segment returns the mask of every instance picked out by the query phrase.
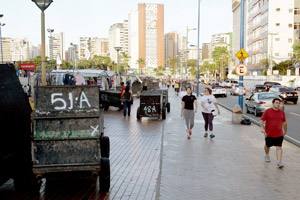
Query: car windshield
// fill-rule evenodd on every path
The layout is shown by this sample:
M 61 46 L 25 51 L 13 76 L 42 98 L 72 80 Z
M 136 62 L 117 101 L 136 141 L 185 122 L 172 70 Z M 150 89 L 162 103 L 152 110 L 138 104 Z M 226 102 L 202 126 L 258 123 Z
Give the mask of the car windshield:
M 278 98 L 278 95 L 277 95 L 273 93 L 262 93 L 258 95 L 258 99 L 271 99 Z
M 280 88 L 279 91 L 282 92 L 290 92 L 294 90 L 291 88 Z

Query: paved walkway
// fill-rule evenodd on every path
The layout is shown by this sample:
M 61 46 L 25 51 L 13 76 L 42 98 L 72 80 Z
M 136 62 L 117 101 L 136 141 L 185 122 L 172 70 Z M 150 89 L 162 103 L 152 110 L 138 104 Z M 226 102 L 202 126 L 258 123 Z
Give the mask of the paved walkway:
M 299 192 L 300 178 L 300 148 L 297 147 L 287 142 L 284 142 L 284 162 L 286 165 L 283 170 L 277 169 L 275 159 L 275 149 L 271 149 L 271 163 L 265 163 L 263 151 L 264 139 L 257 126 L 253 125 L 249 126 L 233 125 L 231 122 L 231 113 L 225 109 L 221 109 L 221 115 L 214 120 L 216 138 L 212 139 L 214 140 L 203 138 L 203 125 L 202 118 L 199 112 L 196 117 L 196 124 L 191 141 L 186 139 L 185 130 L 183 125 L 183 121 L 180 117 L 180 106 L 174 106 L 180 103 L 180 99 L 175 97 L 172 100 L 172 115 L 169 117 L 164 125 L 162 159 L 160 183 L 158 188 L 157 199 L 168 200 L 180 199 L 229 200 L 235 199 L 242 200 L 262 199 L 271 200 L 284 200 L 300 199 Z

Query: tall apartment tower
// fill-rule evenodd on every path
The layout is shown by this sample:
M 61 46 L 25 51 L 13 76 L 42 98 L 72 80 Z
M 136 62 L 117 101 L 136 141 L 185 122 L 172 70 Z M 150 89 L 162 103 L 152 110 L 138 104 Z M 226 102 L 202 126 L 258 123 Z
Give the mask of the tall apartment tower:
M 175 32 L 165 33 L 165 42 L 164 40 L 165 48 L 165 58 L 166 65 L 168 65 L 171 59 L 176 59 L 176 55 L 177 57 L 179 52 L 178 47 L 178 37 L 179 37 L 178 33 Z
M 59 57 L 60 60 L 64 60 L 64 35 L 61 31 L 61 33 L 56 33 L 50 36 L 49 39 L 49 58 L 52 59 L 56 60 Z
M 245 15 L 245 45 L 246 49 L 249 53 L 249 58 L 247 59 L 248 69 L 251 71 L 262 71 L 264 68 L 261 61 L 268 60 L 272 64 L 271 60 L 277 63 L 291 59 L 293 55 L 293 51 L 292 47 L 299 34 L 300 27 L 299 8 L 300 4 L 299 0 L 246 0 Z M 233 22 L 233 51 L 235 52 L 239 49 L 240 19 L 240 0 L 232 0 Z
M 129 54 L 131 58 L 131 64 L 130 64 L 132 68 L 143 68 L 147 69 L 152 70 L 160 66 L 163 67 L 164 65 L 164 4 L 142 3 L 138 5 L 137 10 L 133 10 L 129 15 Z M 136 62 L 139 60 L 143 60 L 145 64 L 140 63 Z
M 109 30 L 109 54 L 111 59 L 116 63 L 117 63 L 117 59 L 118 55 L 116 54 L 118 53 L 115 48 L 116 47 L 121 47 L 119 54 L 121 53 L 125 53 L 128 54 L 128 20 L 124 20 L 124 22 L 122 23 L 117 23 L 112 25 Z
M 259 1 L 249 0 L 248 7 L 249 7 L 248 26 L 248 48 L 250 56 L 248 63 L 254 67 L 261 65 L 261 60 L 268 59 L 271 64 L 271 60 L 277 62 L 277 63 L 291 58 L 293 50 L 292 49 L 294 37 L 294 0 L 284 0 L 286 1 L 274 0 L 270 1 L 262 0 Z
M 240 16 L 241 12 L 240 5 L 240 0 L 232 0 L 232 4 L 233 20 L 233 24 L 232 43 L 232 49 L 233 55 L 240 50 Z M 245 16 L 244 14 L 245 25 L 244 29 L 245 35 L 244 41 L 245 47 L 246 50 L 247 46 L 247 19 L 248 11 L 247 13 L 248 0 L 245 0 Z M 239 62 L 236 58 L 235 60 L 235 64 L 238 64 Z

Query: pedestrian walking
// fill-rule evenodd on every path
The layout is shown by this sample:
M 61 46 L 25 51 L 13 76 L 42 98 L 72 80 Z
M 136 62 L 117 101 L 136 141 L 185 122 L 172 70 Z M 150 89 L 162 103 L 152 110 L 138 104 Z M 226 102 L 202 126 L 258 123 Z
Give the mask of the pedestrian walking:
M 186 127 L 187 138 L 190 139 L 192 134 L 192 130 L 194 126 L 194 116 L 197 111 L 197 98 L 192 93 L 192 91 L 190 87 L 188 87 L 187 90 L 187 95 L 183 96 L 182 101 L 182 103 L 181 116 L 184 117 L 185 121 Z
M 122 96 L 123 106 L 124 104 L 123 113 L 124 117 L 126 117 L 126 113 L 129 117 L 130 116 L 131 108 L 131 104 L 133 103 L 133 99 L 132 94 L 130 91 L 130 87 L 128 86 L 126 86 L 125 91 Z
M 263 114 L 261 118 L 262 122 L 262 133 L 264 134 L 265 138 L 265 144 L 264 148 L 265 152 L 265 161 L 267 162 L 271 162 L 269 154 L 270 148 L 270 147 L 275 146 L 276 148 L 277 167 L 281 169 L 281 168 L 285 167 L 284 166 L 282 162 L 282 156 L 283 152 L 282 148 L 282 144 L 284 137 L 287 133 L 287 124 L 285 114 L 280 107 L 282 101 L 278 98 L 276 98 L 272 100 L 273 107 L 266 110 Z
M 204 132 L 204 137 L 208 137 L 208 132 L 209 130 L 209 135 L 211 139 L 215 137 L 214 133 L 213 132 L 213 120 L 216 115 L 216 109 L 219 115 L 220 113 L 220 111 L 218 107 L 216 99 L 212 94 L 212 89 L 207 87 L 207 88 L 204 89 L 204 95 L 202 96 L 200 100 L 202 109 L 202 115 L 205 123 L 204 124 L 205 134 Z
M 180 85 L 179 82 L 175 82 L 175 87 L 174 85 L 176 94 L 178 97 Z

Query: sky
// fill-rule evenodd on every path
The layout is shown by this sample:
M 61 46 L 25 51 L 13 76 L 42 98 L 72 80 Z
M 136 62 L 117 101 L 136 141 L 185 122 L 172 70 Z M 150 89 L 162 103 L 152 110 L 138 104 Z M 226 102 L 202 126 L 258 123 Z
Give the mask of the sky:
M 132 0 L 53 0 L 53 2 L 45 12 L 46 16 L 46 29 L 51 28 L 58 32 L 63 32 L 65 39 L 65 45 L 71 42 L 79 44 L 79 37 L 83 36 L 100 37 L 108 37 L 108 31 L 110 26 L 115 23 L 121 22 L 128 18 L 128 14 L 131 10 L 136 9 L 138 3 L 160 3 L 164 4 L 165 14 L 165 33 L 175 31 L 184 34 L 187 26 L 193 28 L 197 28 L 197 12 L 198 0 L 148 0 L 144 1 Z M 40 9 L 30 0 L 0 0 L 0 14 L 4 15 L 0 22 L 7 24 L 2 29 L 2 37 L 27 38 L 35 45 L 40 44 Z M 210 41 L 211 35 L 217 33 L 228 32 L 232 32 L 232 17 L 231 6 L 232 0 L 201 0 L 200 41 L 201 43 Z M 197 39 L 197 31 L 192 31 L 189 35 L 189 42 L 196 45 Z

